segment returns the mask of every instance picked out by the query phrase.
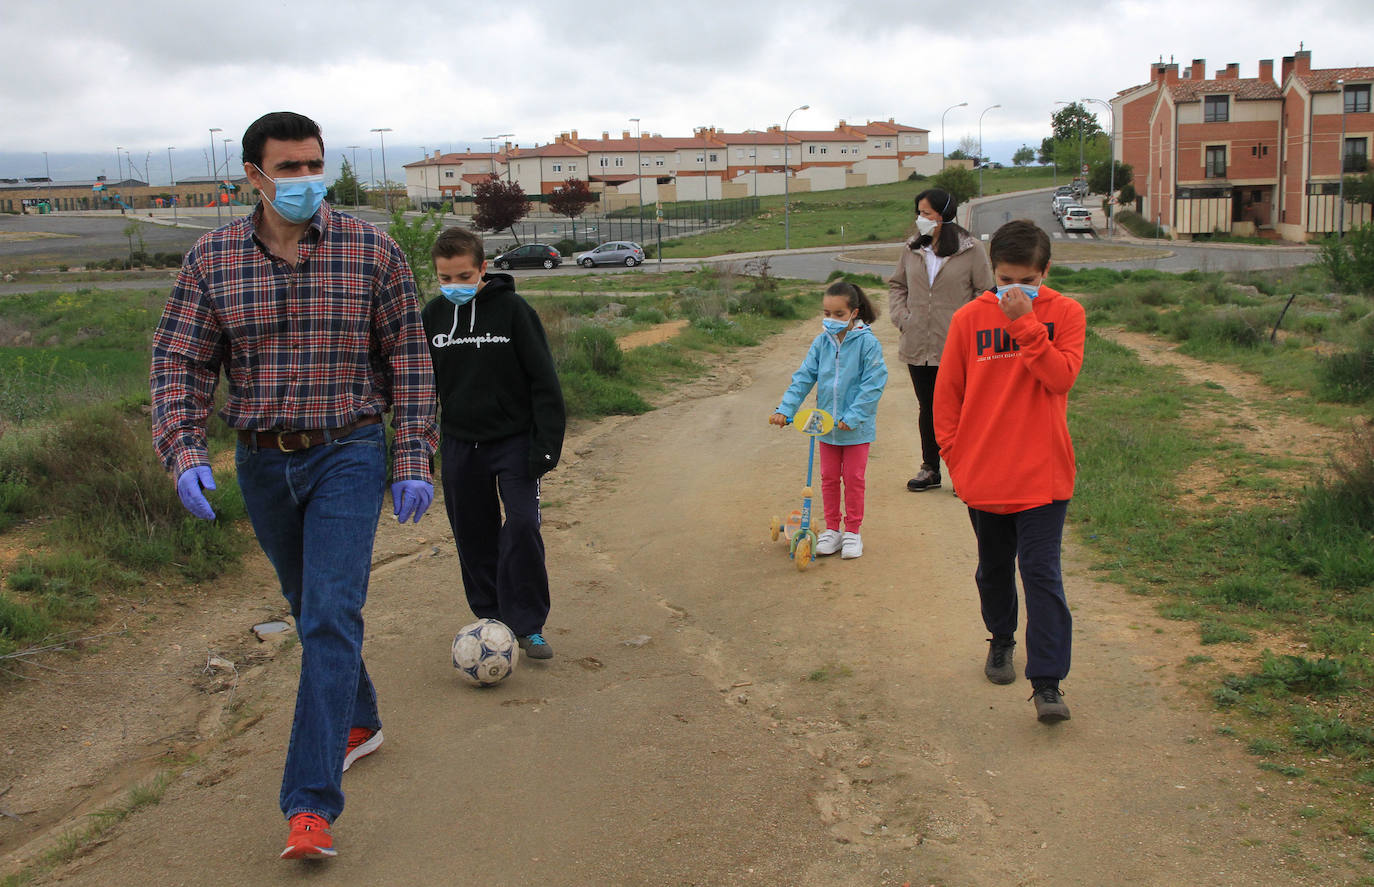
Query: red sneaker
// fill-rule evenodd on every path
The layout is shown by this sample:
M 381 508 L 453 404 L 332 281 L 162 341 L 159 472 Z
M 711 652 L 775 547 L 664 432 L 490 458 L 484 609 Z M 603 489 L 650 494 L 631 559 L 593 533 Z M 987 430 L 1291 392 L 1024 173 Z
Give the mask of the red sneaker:
M 283 859 L 309 859 L 335 857 L 337 853 L 333 846 L 332 834 L 329 823 L 321 817 L 312 813 L 297 813 L 289 819 L 290 831 L 286 847 L 279 857 Z
M 345 759 L 343 765 L 343 770 L 347 771 L 354 762 L 378 749 L 383 741 L 383 735 L 381 731 L 360 727 L 354 727 L 350 731 Z

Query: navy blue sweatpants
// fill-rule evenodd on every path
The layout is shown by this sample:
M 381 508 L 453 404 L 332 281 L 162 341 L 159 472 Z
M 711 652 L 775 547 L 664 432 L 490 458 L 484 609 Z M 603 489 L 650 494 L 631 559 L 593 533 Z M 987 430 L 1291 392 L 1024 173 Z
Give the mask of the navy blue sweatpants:
M 1069 500 L 1059 500 L 1043 506 L 1008 514 L 999 514 L 968 508 L 977 541 L 978 563 L 975 575 L 985 627 L 992 635 L 1015 636 L 1018 625 L 1018 601 L 1014 577 L 1018 565 L 1026 600 L 1027 624 L 1025 643 L 1027 654 L 1025 676 L 1033 682 L 1040 679 L 1058 681 L 1068 675 L 1071 655 L 1072 619 L 1064 593 L 1061 568 L 1061 541 Z
M 455 539 L 465 593 L 472 612 L 478 617 L 498 619 L 519 636 L 541 633 L 550 608 L 550 595 L 540 523 L 540 480 L 529 475 L 530 440 L 525 434 L 490 442 L 457 441 L 444 436 L 441 446 L 442 478 L 446 508 Z

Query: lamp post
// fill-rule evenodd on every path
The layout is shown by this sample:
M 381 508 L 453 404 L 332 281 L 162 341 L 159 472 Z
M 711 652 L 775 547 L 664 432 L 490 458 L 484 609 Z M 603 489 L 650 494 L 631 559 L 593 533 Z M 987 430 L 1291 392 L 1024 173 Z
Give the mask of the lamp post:
M 368 149 L 369 157 L 369 182 L 370 188 L 375 188 L 375 168 L 373 162 L 373 149 L 369 147 Z
M 351 174 L 354 179 L 355 189 L 354 187 L 355 197 L 354 204 L 355 210 L 359 203 L 358 175 L 356 151 L 359 146 L 355 145 L 350 145 L 346 148 L 352 149 L 352 161 Z
M 228 143 L 232 141 L 231 137 L 221 139 L 224 146 L 223 150 L 223 154 L 225 170 L 223 183 L 224 193 L 227 199 L 227 210 L 230 221 L 233 221 L 232 197 L 230 189 L 230 167 L 229 160 Z
M 1114 206 L 1115 195 L 1114 182 L 1115 161 L 1114 122 L 1114 111 L 1108 102 L 1100 99 L 1084 98 L 1082 102 L 1095 102 L 1106 107 L 1109 113 L 1110 132 L 1109 139 L 1109 192 L 1107 196 L 1108 213 L 1107 220 L 1109 237 L 1114 229 L 1114 217 L 1115 213 Z
M 116 177 L 116 181 L 122 181 L 124 176 L 123 171 L 123 163 L 122 156 L 123 146 L 116 146 L 117 172 Z
M 642 178 L 642 135 L 639 116 L 628 120 L 636 124 L 637 160 L 636 176 L 638 195 L 638 206 L 637 213 L 639 220 L 639 240 L 643 243 L 643 201 Z
M 222 215 L 216 178 L 218 168 L 218 164 L 215 157 L 214 134 L 223 130 L 217 127 L 209 128 L 210 136 L 211 157 L 212 169 L 212 187 L 214 191 L 213 197 L 217 213 L 217 224 L 222 224 Z
M 382 157 L 383 169 L 383 177 L 384 199 L 387 213 L 391 213 L 390 192 L 388 181 L 387 167 L 385 155 L 384 133 L 393 130 L 384 126 L 383 128 L 373 128 L 369 131 L 379 134 L 380 148 Z
M 491 175 L 495 177 L 494 159 L 495 155 L 494 145 L 496 140 L 513 136 L 512 132 L 484 137 L 482 137 L 489 141 L 489 149 L 490 167 Z M 509 171 L 509 160 L 508 162 L 508 173 Z
M 790 249 L 790 156 L 789 152 L 790 144 L 788 134 L 790 118 L 796 111 L 809 109 L 809 104 L 804 104 L 790 111 L 785 119 L 783 131 L 784 139 L 784 168 L 785 224 L 785 249 Z
M 1340 78 L 1335 81 L 1339 89 L 1342 107 L 1341 118 L 1341 136 L 1338 145 L 1338 173 L 1339 177 L 1338 190 L 1338 236 L 1343 238 L 1344 232 L 1344 199 L 1343 194 L 1345 171 L 1345 152 L 1344 148 L 1346 127 L 1345 93 L 1344 78 Z
M 428 188 L 428 180 L 427 169 L 429 157 L 428 158 L 427 146 L 422 145 L 422 164 L 421 168 L 422 176 L 422 184 L 424 192 L 424 206 L 422 206 L 422 212 L 426 209 L 429 201 Z
M 176 184 L 172 156 L 173 146 L 167 146 L 169 165 L 169 176 L 171 192 L 170 197 L 174 214 L 174 225 L 177 221 L 177 196 L 175 192 Z
M 967 106 L 968 102 L 962 102 L 948 108 L 942 113 L 941 122 L 942 150 L 942 171 L 944 170 L 946 157 L 945 128 L 945 115 L 947 115 L 948 111 L 953 109 Z
M 51 176 L 48 152 L 44 150 L 43 154 L 45 162 L 45 174 L 47 181 L 49 211 L 52 212 L 54 200 L 52 188 L 53 184 Z
M 982 126 L 983 116 L 989 111 L 994 109 L 1001 108 L 1000 104 L 996 104 L 987 108 L 980 114 L 979 123 L 978 149 L 979 153 L 979 196 L 983 196 L 983 168 L 986 164 L 986 159 L 983 152 L 982 135 Z
M 703 187 L 705 199 L 705 212 L 706 226 L 709 231 L 710 224 L 709 187 L 709 178 L 708 155 L 709 145 L 703 147 Z

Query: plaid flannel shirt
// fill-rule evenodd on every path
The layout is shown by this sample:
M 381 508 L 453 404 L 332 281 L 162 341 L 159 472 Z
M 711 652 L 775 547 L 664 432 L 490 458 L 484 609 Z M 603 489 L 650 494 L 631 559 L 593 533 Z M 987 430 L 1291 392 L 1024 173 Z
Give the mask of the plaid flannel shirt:
M 431 480 L 431 457 L 437 446 L 435 388 L 413 277 L 399 247 L 375 226 L 323 206 L 317 211 L 299 244 L 297 266 L 270 256 L 254 229 L 263 209 L 201 237 L 184 260 L 154 336 L 150 374 L 154 446 L 165 467 L 176 474 L 207 463 L 206 427 L 221 367 L 230 383 L 222 417 L 231 428 L 257 431 L 337 428 L 394 409 L 393 480 Z

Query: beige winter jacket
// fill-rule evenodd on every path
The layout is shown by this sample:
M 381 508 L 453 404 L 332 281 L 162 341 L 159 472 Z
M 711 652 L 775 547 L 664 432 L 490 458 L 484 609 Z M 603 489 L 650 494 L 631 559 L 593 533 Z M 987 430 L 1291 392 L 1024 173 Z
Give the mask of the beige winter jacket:
M 987 255 L 981 244 L 970 236 L 961 234 L 958 251 L 944 260 L 931 286 L 924 251 L 905 248 L 895 271 L 889 279 L 889 317 L 901 332 L 898 355 L 900 360 L 910 365 L 938 366 L 953 313 L 966 303 L 993 288 L 993 275 Z

